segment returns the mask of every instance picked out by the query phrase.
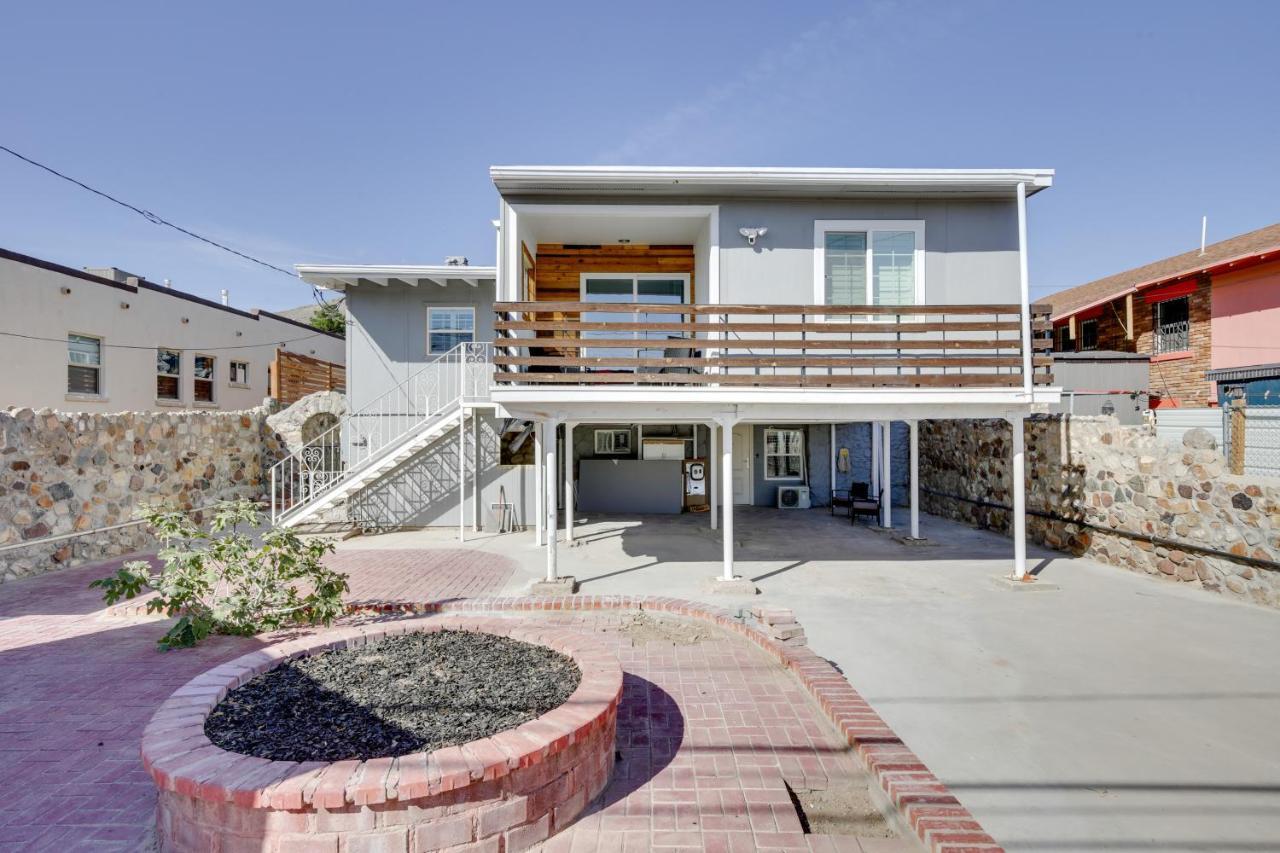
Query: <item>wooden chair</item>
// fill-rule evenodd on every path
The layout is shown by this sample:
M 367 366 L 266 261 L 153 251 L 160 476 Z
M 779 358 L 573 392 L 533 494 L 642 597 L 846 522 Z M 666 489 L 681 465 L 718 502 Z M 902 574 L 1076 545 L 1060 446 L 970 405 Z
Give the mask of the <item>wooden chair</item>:
M 832 489 L 831 494 L 829 507 L 831 516 L 836 515 L 838 509 L 840 514 L 846 516 L 851 514 L 852 508 L 852 495 L 850 489 Z
M 851 524 L 860 515 L 866 516 L 879 517 L 880 513 L 880 500 L 878 496 L 871 495 L 869 485 L 865 483 L 853 483 L 851 489 L 850 514 Z

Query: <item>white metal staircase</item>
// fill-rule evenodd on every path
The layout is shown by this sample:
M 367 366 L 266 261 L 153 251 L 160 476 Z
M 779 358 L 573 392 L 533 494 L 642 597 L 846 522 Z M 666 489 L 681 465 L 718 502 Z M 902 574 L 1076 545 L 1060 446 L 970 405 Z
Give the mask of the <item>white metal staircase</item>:
M 488 343 L 464 343 L 430 361 L 404 381 L 360 409 L 341 418 L 339 423 L 276 463 L 270 470 L 271 518 L 273 525 L 288 527 L 304 522 L 381 478 L 433 444 L 460 424 L 464 408 L 488 404 L 492 369 L 492 345 Z

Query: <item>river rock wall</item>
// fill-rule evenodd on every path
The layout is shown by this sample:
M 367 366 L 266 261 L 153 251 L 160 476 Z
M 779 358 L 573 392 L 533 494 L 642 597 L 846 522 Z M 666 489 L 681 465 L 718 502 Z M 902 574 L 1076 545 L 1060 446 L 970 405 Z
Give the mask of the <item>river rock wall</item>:
M 131 521 L 140 505 L 156 503 L 183 508 L 200 507 L 221 499 L 258 498 L 264 494 L 265 472 L 280 450 L 280 442 L 264 422 L 269 411 L 261 408 L 237 412 L 130 412 L 114 414 L 74 413 L 18 408 L 0 412 L 0 547 L 72 532 L 92 530 Z M 0 582 L 153 547 L 156 543 L 141 524 L 88 536 L 0 551 Z
M 1203 430 L 1191 430 L 1180 445 L 1164 442 L 1148 426 L 1122 426 L 1112 417 L 1049 415 L 1026 420 L 1028 538 L 1043 545 L 1173 581 L 1189 583 L 1280 609 L 1280 572 L 1247 561 L 1280 561 L 1280 480 L 1232 475 L 1212 436 Z M 920 426 L 921 503 L 927 512 L 1008 533 L 1011 519 L 1010 463 L 1011 425 L 1003 419 L 923 421 Z M 1245 560 L 1215 556 L 1205 551 L 1219 551 Z

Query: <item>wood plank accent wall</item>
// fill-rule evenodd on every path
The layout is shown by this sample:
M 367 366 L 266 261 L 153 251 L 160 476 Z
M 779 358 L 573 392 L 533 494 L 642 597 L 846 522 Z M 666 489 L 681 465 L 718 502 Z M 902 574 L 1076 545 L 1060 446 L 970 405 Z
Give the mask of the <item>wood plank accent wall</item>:
M 341 365 L 285 350 L 277 349 L 271 368 L 269 393 L 282 407 L 290 405 L 307 395 L 316 392 L 333 390 L 345 393 L 345 367 Z
M 697 283 L 693 280 L 694 266 L 694 250 L 692 245 L 641 245 L 629 244 L 586 246 L 551 243 L 538 243 L 535 265 L 536 292 L 528 297 L 535 301 L 580 301 L 580 278 L 582 273 L 659 273 L 688 274 L 690 278 L 690 302 L 698 302 Z

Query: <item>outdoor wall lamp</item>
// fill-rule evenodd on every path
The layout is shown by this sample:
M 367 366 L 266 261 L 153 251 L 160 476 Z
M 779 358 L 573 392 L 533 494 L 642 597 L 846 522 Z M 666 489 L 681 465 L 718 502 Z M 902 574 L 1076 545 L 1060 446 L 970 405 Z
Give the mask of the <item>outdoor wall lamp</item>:
M 767 232 L 767 227 L 741 227 L 738 232 L 747 240 L 749 245 L 754 246 L 759 238 L 763 237 Z

